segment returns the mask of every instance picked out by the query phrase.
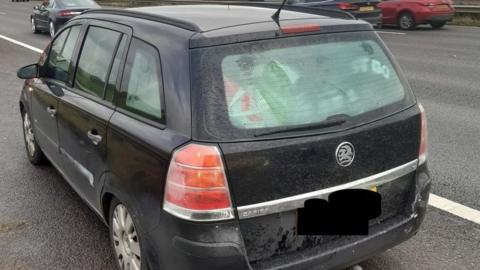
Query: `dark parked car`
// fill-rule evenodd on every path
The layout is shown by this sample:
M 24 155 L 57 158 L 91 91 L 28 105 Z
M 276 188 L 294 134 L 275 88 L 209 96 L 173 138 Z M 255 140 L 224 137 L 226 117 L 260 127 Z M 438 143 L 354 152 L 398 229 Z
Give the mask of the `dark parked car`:
M 26 80 L 20 99 L 26 150 L 29 160 L 35 165 L 50 161 L 85 201 L 109 227 L 112 246 L 120 269 L 326 269 L 348 266 L 406 240 L 417 232 L 425 214 L 430 188 L 430 179 L 426 163 L 426 122 L 424 113 L 398 66 L 370 24 L 334 12 L 327 16 L 321 11 L 306 13 L 299 7 L 285 7 L 278 17 L 272 15 L 276 9 L 230 5 L 187 5 L 115 10 L 91 10 L 69 21 L 59 32 L 36 64 L 19 69 L 18 76 Z M 359 228 L 368 232 L 352 233 Z
M 386 25 L 395 25 L 400 27 L 401 29 L 408 30 L 412 29 L 421 24 L 429 24 L 434 28 L 442 28 L 447 22 L 452 20 L 455 13 L 455 9 L 451 0 L 387 0 L 379 4 L 382 11 L 382 23 Z
M 308 0 L 288 0 L 288 4 L 292 5 L 296 5 L 306 7 L 317 7 L 330 9 L 343 11 L 351 14 L 358 19 L 364 20 L 370 23 L 375 26 L 380 26 L 381 22 L 381 11 L 378 5 L 380 2 L 380 0 L 371 0 L 373 1 L 365 0 Z
M 33 33 L 38 33 L 42 31 L 47 31 L 53 37 L 57 31 L 64 24 L 69 20 L 86 10 L 100 7 L 95 1 L 91 0 L 44 0 L 42 4 L 34 6 L 33 11 L 30 17 L 31 27 Z

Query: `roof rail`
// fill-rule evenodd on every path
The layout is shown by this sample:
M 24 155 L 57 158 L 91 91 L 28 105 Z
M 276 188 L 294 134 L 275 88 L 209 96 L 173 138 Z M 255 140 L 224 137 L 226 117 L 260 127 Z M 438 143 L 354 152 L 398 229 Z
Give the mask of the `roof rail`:
M 274 9 L 278 9 L 281 3 L 274 3 L 260 2 L 263 0 L 255 1 L 237 1 L 207 0 L 164 0 L 163 3 L 167 3 L 177 5 L 200 4 L 210 4 L 231 5 L 248 6 L 270 8 Z M 327 16 L 337 18 L 350 19 L 357 20 L 352 14 L 343 11 L 324 8 L 318 7 L 312 7 L 289 5 L 287 4 L 281 9 L 304 13 Z
M 196 24 L 186 21 L 170 17 L 142 12 L 132 11 L 134 10 L 118 9 L 92 9 L 82 12 L 82 14 L 104 14 L 121 15 L 138 18 L 159 22 L 174 26 L 194 32 L 201 32 L 201 30 Z

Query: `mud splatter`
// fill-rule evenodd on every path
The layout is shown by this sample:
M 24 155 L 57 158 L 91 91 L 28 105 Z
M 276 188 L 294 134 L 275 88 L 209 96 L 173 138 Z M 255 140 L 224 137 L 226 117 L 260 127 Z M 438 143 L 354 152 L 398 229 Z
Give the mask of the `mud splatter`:
M 9 232 L 23 229 L 26 226 L 27 222 L 25 221 L 16 221 L 18 222 L 4 223 L 0 223 L 0 235 L 3 234 L 5 234 Z

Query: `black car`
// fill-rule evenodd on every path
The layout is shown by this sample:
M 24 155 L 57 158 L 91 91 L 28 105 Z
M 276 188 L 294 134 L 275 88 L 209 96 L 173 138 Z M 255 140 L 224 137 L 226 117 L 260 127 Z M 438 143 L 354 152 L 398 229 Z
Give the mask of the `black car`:
M 306 7 L 317 7 L 330 9 L 343 11 L 352 14 L 355 18 L 364 20 L 372 24 L 372 25 L 380 27 L 381 25 L 381 10 L 377 5 L 382 1 L 378 0 L 315 0 L 288 0 L 288 4 L 292 5 L 296 5 Z
M 23 122 L 26 151 L 31 162 L 36 165 L 50 161 L 76 191 L 109 227 L 112 246 L 119 269 L 327 269 L 348 266 L 400 243 L 415 235 L 425 215 L 431 182 L 426 163 L 426 120 L 422 107 L 417 102 L 399 67 L 371 25 L 337 12 L 308 11 L 303 8 L 287 6 L 279 13 L 268 7 L 231 5 L 164 6 L 121 10 L 90 10 L 69 21 L 59 32 L 36 64 L 19 69 L 18 76 L 26 80 L 19 102 Z
M 42 4 L 34 6 L 33 11 L 30 17 L 31 29 L 33 33 L 38 33 L 42 31 L 47 31 L 53 37 L 63 24 L 74 17 L 89 9 L 95 9 L 100 7 L 95 1 L 91 0 L 44 0 Z

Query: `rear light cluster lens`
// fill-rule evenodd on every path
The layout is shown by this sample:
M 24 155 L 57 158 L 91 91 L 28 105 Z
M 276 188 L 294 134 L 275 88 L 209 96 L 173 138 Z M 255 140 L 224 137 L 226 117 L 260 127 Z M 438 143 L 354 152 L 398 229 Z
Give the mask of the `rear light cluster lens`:
M 215 146 L 211 146 L 196 144 L 190 144 L 175 151 L 172 158 L 167 176 L 164 200 L 164 210 L 178 217 L 189 220 L 200 221 L 209 221 L 230 219 L 234 218 L 229 189 L 227 183 L 221 155 L 219 149 Z
M 358 6 L 350 3 L 342 2 L 337 4 L 337 7 L 342 10 L 357 10 L 358 8 Z
M 427 139 L 428 135 L 427 126 L 427 122 L 425 110 L 421 104 L 419 104 L 419 108 L 421 113 L 421 133 L 420 137 L 419 158 L 419 165 L 421 165 L 426 162 L 428 153 L 427 148 Z
M 64 17 L 71 16 L 73 15 L 72 11 L 60 11 L 58 14 L 59 16 Z

